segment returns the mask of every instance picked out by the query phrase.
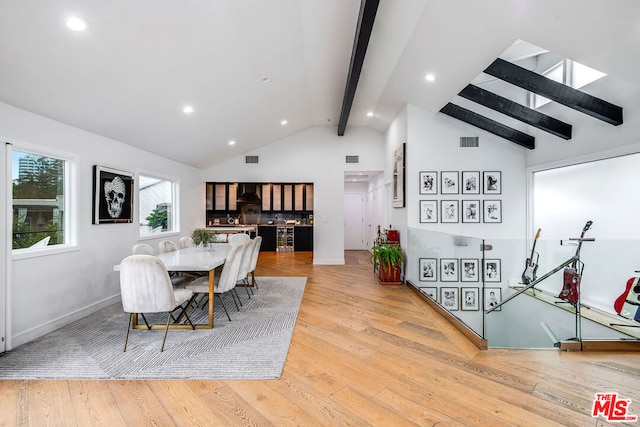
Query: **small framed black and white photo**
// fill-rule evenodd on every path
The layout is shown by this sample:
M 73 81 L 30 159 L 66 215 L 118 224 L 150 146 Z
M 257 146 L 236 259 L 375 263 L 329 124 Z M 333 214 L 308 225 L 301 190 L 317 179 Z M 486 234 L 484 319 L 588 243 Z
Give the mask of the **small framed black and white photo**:
M 501 292 L 501 288 L 495 287 L 485 287 L 484 290 L 484 311 L 489 310 L 499 305 L 502 301 Z M 494 310 L 497 311 L 501 311 L 501 307 Z
M 502 200 L 483 200 L 483 223 L 502 223 Z
M 441 287 L 441 305 L 449 311 L 459 311 L 459 288 L 455 287 Z
M 464 311 L 479 311 L 479 288 L 475 287 L 461 287 L 461 309 Z
M 456 282 L 459 280 L 458 263 L 458 259 L 454 258 L 441 258 L 440 261 L 440 280 L 443 282 Z
M 429 194 L 437 194 L 437 171 L 420 171 L 419 176 L 420 194 L 426 195 Z
M 438 288 L 436 287 L 419 287 L 420 291 L 429 297 L 436 302 L 438 302 L 437 293 Z
M 419 281 L 437 281 L 437 258 L 419 258 Z
M 420 223 L 438 223 L 438 206 L 436 200 L 420 200 Z
M 462 200 L 462 223 L 479 223 L 481 216 L 481 209 L 479 200 Z
M 460 277 L 462 282 L 478 282 L 479 280 L 480 268 L 478 259 L 470 259 L 464 258 L 460 260 Z
M 501 259 L 484 259 L 483 268 L 483 278 L 484 282 L 501 282 Z
M 501 194 L 502 184 L 500 171 L 483 171 L 483 194 Z
M 461 187 L 462 191 L 462 194 L 480 194 L 480 171 L 462 171 L 462 183 Z
M 122 171 L 102 166 L 94 165 L 93 170 L 93 224 L 118 223 L 133 223 L 133 204 L 134 174 L 129 172 Z
M 441 194 L 459 194 L 459 171 L 444 171 L 439 174 L 441 174 Z
M 459 223 L 459 200 L 440 200 L 441 206 L 441 223 Z

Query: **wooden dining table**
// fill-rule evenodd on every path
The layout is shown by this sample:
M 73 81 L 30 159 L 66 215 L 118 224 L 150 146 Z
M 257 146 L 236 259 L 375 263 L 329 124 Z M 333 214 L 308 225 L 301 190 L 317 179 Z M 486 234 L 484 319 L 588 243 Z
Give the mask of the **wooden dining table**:
M 157 256 L 163 263 L 169 272 L 183 273 L 186 272 L 197 272 L 208 273 L 209 283 L 208 314 L 208 323 L 204 324 L 195 324 L 196 329 L 210 329 L 214 327 L 214 281 L 216 268 L 223 265 L 231 249 L 231 245 L 226 243 L 217 243 L 204 248 L 202 247 L 196 247 L 186 248 L 160 254 Z M 137 314 L 134 313 L 132 327 L 136 329 L 146 329 L 147 325 L 138 323 Z M 191 325 L 180 323 L 171 323 L 168 328 L 175 329 L 190 329 Z M 150 325 L 152 329 L 160 328 L 164 329 L 167 325 Z M 119 270 L 119 266 L 115 266 L 113 270 Z

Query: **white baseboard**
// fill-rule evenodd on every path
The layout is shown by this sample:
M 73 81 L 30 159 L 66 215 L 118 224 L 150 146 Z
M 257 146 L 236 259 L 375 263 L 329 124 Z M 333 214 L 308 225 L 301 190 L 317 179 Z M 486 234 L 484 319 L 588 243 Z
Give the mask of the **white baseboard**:
M 343 265 L 346 263 L 345 262 L 344 258 L 340 259 L 318 259 L 314 258 L 313 260 L 313 264 L 316 265 Z
M 83 318 L 105 307 L 121 301 L 120 293 L 91 305 L 85 307 L 32 328 L 28 330 L 12 336 L 8 342 L 11 343 L 11 348 L 6 348 L 7 351 L 40 337 L 59 328 L 75 321 Z

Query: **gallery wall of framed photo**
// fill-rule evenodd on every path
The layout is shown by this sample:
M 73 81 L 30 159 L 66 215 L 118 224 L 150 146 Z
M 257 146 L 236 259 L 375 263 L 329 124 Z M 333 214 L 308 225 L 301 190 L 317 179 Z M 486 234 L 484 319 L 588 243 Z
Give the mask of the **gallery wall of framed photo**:
M 502 171 L 419 171 L 419 196 L 427 195 L 438 196 L 438 198 L 419 200 L 419 219 L 421 223 L 501 223 L 503 214 L 502 207 L 502 200 L 496 197 L 502 194 Z
M 501 259 L 453 258 L 419 258 L 419 282 L 434 282 L 431 286 L 422 286 L 427 284 L 422 283 L 418 286 L 420 290 L 449 311 L 479 311 L 482 304 L 484 312 L 501 303 L 502 291 L 499 285 L 501 281 Z M 464 282 L 459 286 L 455 286 L 459 282 Z

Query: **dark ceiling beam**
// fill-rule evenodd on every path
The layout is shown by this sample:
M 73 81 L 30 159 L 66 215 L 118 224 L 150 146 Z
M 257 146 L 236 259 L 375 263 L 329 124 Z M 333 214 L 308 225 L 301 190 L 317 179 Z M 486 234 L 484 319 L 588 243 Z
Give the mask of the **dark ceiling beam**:
M 459 93 L 460 96 L 475 102 L 486 107 L 521 121 L 566 140 L 571 139 L 572 131 L 572 126 L 569 124 L 556 119 L 491 92 L 470 84 Z
M 373 27 L 379 3 L 379 0 L 361 0 L 360 10 L 356 30 L 346 87 L 344 95 L 342 109 L 338 125 L 338 135 L 343 136 L 345 131 L 348 119 L 356 91 L 366 52 Z
M 535 137 L 524 133 L 493 120 L 485 117 L 472 111 L 451 103 L 448 103 L 439 111 L 447 115 L 472 125 L 522 146 L 531 149 L 535 149 Z
M 485 73 L 564 105 L 613 125 L 619 125 L 623 123 L 622 108 L 601 99 L 547 78 L 541 75 L 504 60 L 498 58 L 484 71 Z

